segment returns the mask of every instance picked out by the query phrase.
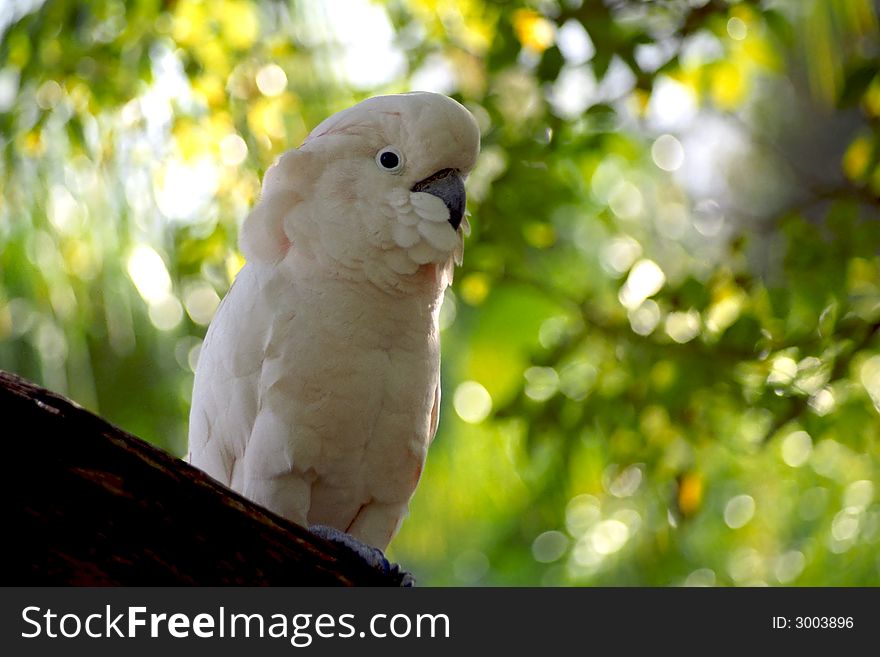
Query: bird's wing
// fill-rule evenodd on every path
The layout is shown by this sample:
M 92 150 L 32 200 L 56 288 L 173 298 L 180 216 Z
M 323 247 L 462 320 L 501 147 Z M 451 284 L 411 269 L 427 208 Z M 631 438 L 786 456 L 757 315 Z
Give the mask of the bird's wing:
M 190 417 L 189 456 L 190 461 L 224 483 L 238 490 L 242 490 L 238 465 L 243 458 L 259 409 L 259 383 L 270 331 L 273 308 L 264 289 L 274 264 L 287 252 L 291 244 L 284 224 L 295 222 L 317 174 L 315 155 L 294 149 L 281 156 L 264 177 L 261 197 L 243 224 L 240 236 L 241 248 L 248 261 L 221 304 L 210 326 L 201 350 L 195 379 Z
M 434 402 L 431 410 L 430 421 L 430 427 L 428 437 L 428 446 L 432 443 L 436 435 L 439 423 L 439 418 L 441 402 L 441 387 L 438 375 L 434 397 Z
M 264 176 L 261 196 L 259 201 L 245 220 L 240 231 L 240 247 L 249 262 L 275 263 L 282 258 L 291 245 L 290 234 L 284 229 L 290 215 L 307 197 L 320 171 L 318 156 L 313 153 L 292 149 L 285 153 L 269 169 Z
M 190 418 L 190 462 L 246 497 L 299 524 L 306 525 L 312 482 L 298 465 L 313 461 L 301 450 L 314 448 L 315 442 L 300 434 L 294 438 L 291 433 L 291 415 L 302 402 L 301 395 L 294 389 L 279 402 L 277 388 L 297 379 L 294 364 L 275 353 L 286 338 L 278 333 L 291 318 L 287 308 L 278 308 L 278 294 L 271 291 L 279 283 L 276 268 L 248 263 L 242 270 L 213 320 L 199 357 Z
M 246 265 L 219 307 L 200 350 L 192 398 L 189 435 L 189 461 L 225 484 L 233 487 L 236 462 L 243 456 L 246 443 L 252 429 L 257 410 L 257 385 L 263 358 L 264 329 L 259 322 L 245 320 L 258 316 L 262 310 L 257 278 L 252 265 Z

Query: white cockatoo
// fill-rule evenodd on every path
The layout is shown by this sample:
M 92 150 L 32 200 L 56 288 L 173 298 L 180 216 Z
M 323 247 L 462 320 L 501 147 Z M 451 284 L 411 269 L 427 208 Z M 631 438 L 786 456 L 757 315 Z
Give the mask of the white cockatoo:
M 261 198 L 242 226 L 239 244 L 247 260 L 211 323 L 198 360 L 190 417 L 189 462 L 248 498 L 303 526 L 324 525 L 344 532 L 369 545 L 384 550 L 404 519 L 438 423 L 440 389 L 438 312 L 453 269 L 462 256 L 462 231 L 466 229 L 464 179 L 474 166 L 479 152 L 479 130 L 473 117 L 462 105 L 443 95 L 421 92 L 370 98 L 325 120 L 312 131 L 300 148 L 287 151 L 265 174 Z

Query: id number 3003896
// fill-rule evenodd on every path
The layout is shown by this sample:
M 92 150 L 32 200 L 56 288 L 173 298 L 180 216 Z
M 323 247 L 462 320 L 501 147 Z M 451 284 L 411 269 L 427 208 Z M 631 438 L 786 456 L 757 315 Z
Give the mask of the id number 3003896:
M 772 619 L 772 629 L 850 629 L 854 627 L 853 617 L 817 616 L 800 616 L 792 617 L 774 616 Z

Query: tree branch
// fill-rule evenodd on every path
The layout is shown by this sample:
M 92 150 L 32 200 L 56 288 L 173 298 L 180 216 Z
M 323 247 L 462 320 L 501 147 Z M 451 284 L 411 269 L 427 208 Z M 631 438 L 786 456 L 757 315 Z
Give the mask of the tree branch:
M 11 452 L 2 500 L 12 507 L 13 522 L 4 539 L 4 585 L 401 585 L 402 574 L 375 569 L 345 548 L 312 535 L 308 530 L 271 513 L 219 484 L 201 471 L 110 424 L 68 400 L 9 373 L 0 371 L 0 404 L 5 442 Z

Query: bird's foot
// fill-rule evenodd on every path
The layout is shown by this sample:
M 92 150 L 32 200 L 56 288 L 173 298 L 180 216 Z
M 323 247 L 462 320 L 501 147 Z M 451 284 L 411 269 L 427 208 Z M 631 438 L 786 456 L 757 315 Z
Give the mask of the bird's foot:
M 409 572 L 403 570 L 399 564 L 391 564 L 380 549 L 367 545 L 349 534 L 335 528 L 324 525 L 311 525 L 309 528 L 310 532 L 320 537 L 342 546 L 353 552 L 372 567 L 387 575 L 398 579 L 402 587 L 414 587 L 415 580 Z

